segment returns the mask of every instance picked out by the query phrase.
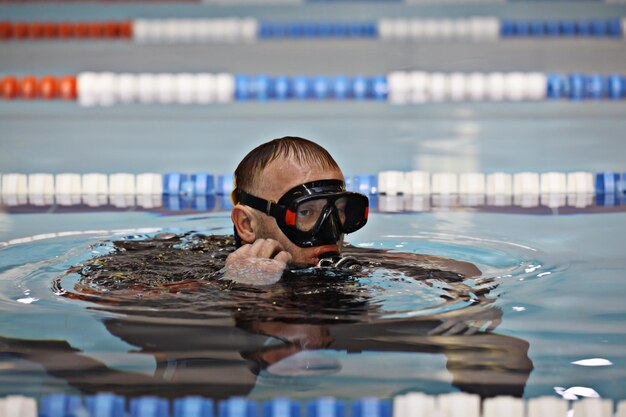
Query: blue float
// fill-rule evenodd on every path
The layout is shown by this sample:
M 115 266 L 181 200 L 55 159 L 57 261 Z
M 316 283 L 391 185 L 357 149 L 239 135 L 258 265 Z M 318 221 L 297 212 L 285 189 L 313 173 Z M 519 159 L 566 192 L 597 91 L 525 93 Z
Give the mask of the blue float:
M 252 79 L 252 86 L 251 91 L 253 95 L 257 100 L 261 101 L 265 101 L 273 97 L 271 77 L 264 74 L 260 74 Z
M 273 37 L 278 38 L 283 38 L 288 36 L 289 34 L 289 23 L 277 22 L 273 22 L 272 25 L 272 29 Z
M 374 194 L 369 196 L 369 211 L 371 212 L 378 209 L 378 194 Z
M 308 77 L 304 76 L 297 76 L 292 79 L 292 93 L 294 98 L 301 100 L 305 100 L 311 97 L 311 83 Z
M 545 36 L 546 32 L 545 22 L 541 21 L 532 21 L 530 22 L 529 23 L 529 32 L 531 36 L 536 37 L 541 37 Z
M 214 175 L 207 173 L 195 173 L 191 175 L 191 182 L 193 185 L 193 195 L 198 196 L 204 196 L 211 195 L 215 194 L 215 184 Z
M 85 403 L 91 417 L 126 417 L 125 408 L 125 400 L 123 397 L 108 393 L 100 393 L 93 396 L 89 396 L 85 398 Z
M 264 22 L 260 22 L 258 27 L 257 36 L 260 39 L 271 38 L 275 36 L 274 30 L 274 26 L 272 23 Z
M 320 22 L 318 25 L 318 33 L 319 37 L 324 38 L 325 38 L 333 36 L 332 23 L 328 22 Z
M 234 397 L 227 400 L 220 401 L 218 407 L 218 417 L 257 417 L 257 403 L 242 397 Z
M 163 175 L 163 195 L 180 195 L 185 194 L 186 191 L 184 186 L 189 180 L 188 175 L 183 173 L 167 173 Z
M 333 98 L 340 100 L 348 99 L 351 95 L 351 82 L 349 77 L 340 75 L 333 78 L 331 82 L 332 94 Z
M 547 79 L 547 94 L 548 98 L 555 99 L 559 99 L 565 97 L 566 93 L 566 80 L 564 76 L 560 74 L 548 74 Z
M 218 175 L 217 185 L 216 192 L 219 195 L 224 195 L 229 196 L 232 191 L 234 187 L 234 176 L 230 174 L 225 174 L 223 175 Z
M 367 195 L 373 195 L 377 194 L 377 175 L 365 174 L 355 175 L 351 177 L 351 191 L 358 192 Z
M 250 76 L 243 74 L 236 74 L 235 77 L 235 96 L 236 100 L 241 101 L 247 101 L 251 96 L 251 85 Z
M 607 93 L 608 97 L 614 100 L 619 100 L 623 99 L 626 95 L 626 78 L 618 74 L 612 74 L 607 77 Z
M 598 173 L 596 175 L 595 187 L 596 195 L 607 194 L 616 194 L 619 190 L 620 174 L 615 172 L 604 172 Z
M 312 82 L 313 86 L 312 91 L 313 89 L 313 97 L 316 99 L 321 100 L 329 98 L 331 91 L 331 87 L 330 82 L 328 78 L 323 76 L 316 76 Z
M 568 76 L 568 92 L 570 100 L 582 100 L 585 96 L 585 81 L 584 76 L 580 74 L 573 73 Z
M 308 38 L 313 38 L 319 36 L 318 24 L 314 22 L 307 22 L 302 24 L 302 27 L 303 37 Z
M 530 32 L 530 26 L 529 22 L 521 20 L 519 21 L 515 21 L 514 23 L 513 30 L 513 34 L 514 36 L 523 37 L 529 36 Z
M 147 396 L 145 397 L 135 398 L 130 401 L 130 417 L 169 417 L 169 402 L 165 399 L 153 396 Z
M 575 25 L 576 29 L 576 35 L 584 37 L 584 36 L 588 36 L 592 33 L 592 28 L 591 21 L 585 20 L 578 20 Z
M 573 21 L 561 21 L 560 24 L 560 31 L 561 35 L 566 36 L 574 36 L 576 33 L 576 23 Z
M 378 37 L 378 32 L 377 23 L 375 22 L 367 22 L 363 24 L 363 35 L 366 37 L 370 38 L 374 38 Z
M 163 203 L 162 203 L 164 208 L 170 211 L 182 211 L 185 207 L 185 199 L 178 195 L 169 195 L 163 197 Z
M 620 205 L 620 196 L 615 193 L 610 194 L 595 195 L 596 206 L 603 207 L 612 207 Z
M 278 100 L 287 100 L 290 96 L 290 81 L 289 77 L 283 75 L 279 75 L 274 77 L 273 84 L 273 90 L 274 98 Z
M 548 36 L 552 37 L 556 37 L 560 35 L 560 25 L 558 21 L 554 20 L 549 20 L 545 22 L 545 35 Z
M 307 417 L 345 417 L 345 403 L 332 397 L 324 397 L 307 402 Z
M 513 36 L 514 34 L 514 24 L 512 21 L 508 20 L 502 20 L 500 24 L 500 36 L 504 38 Z
M 223 196 L 219 196 L 214 200 L 216 201 L 218 210 L 230 210 L 233 208 L 233 204 L 232 200 L 230 196 L 222 195 Z
M 353 22 L 348 24 L 348 36 L 356 38 L 365 36 L 364 35 L 364 26 L 360 23 Z
M 620 19 L 609 19 L 607 22 L 607 35 L 611 37 L 617 38 L 621 38 L 623 34 L 622 33 L 622 28 Z
M 353 402 L 352 407 L 352 417 L 391 417 L 391 405 L 389 401 L 385 400 L 381 400 L 377 398 L 363 398 L 363 399 Z
M 589 74 L 584 77 L 585 87 L 585 92 L 584 94 L 586 98 L 599 99 L 606 97 L 606 82 L 605 78 L 601 75 L 597 74 Z
M 379 75 L 372 77 L 371 81 L 372 97 L 376 100 L 386 100 L 388 96 L 388 85 L 386 76 L 382 75 Z
M 78 410 L 82 407 L 82 402 L 79 396 L 62 394 L 53 394 L 43 397 L 41 400 L 39 410 L 39 417 L 63 417 L 74 416 Z
M 595 37 L 606 37 L 608 34 L 608 28 L 607 21 L 605 20 L 600 19 L 596 19 L 590 22 L 591 29 L 591 35 Z
M 353 95 L 354 99 L 359 100 L 364 100 L 371 97 L 371 86 L 369 81 L 367 77 L 363 76 L 356 76 L 352 78 L 352 88 L 351 88 Z
M 286 398 L 277 397 L 271 400 L 264 402 L 262 406 L 262 417 L 300 417 L 300 407 L 299 403 L 293 400 Z
M 334 37 L 338 37 L 340 38 L 345 37 L 349 34 L 348 28 L 348 24 L 343 22 L 336 22 L 332 24 L 332 33 Z
M 215 196 L 195 196 L 191 201 L 191 209 L 198 211 L 212 211 L 215 209 L 216 201 Z
M 213 413 L 214 404 L 212 400 L 196 396 L 190 396 L 185 398 L 175 399 L 173 408 L 174 412 L 174 417 L 214 417 L 214 411 Z
M 287 24 L 286 27 L 286 36 L 290 38 L 300 38 L 304 36 L 304 33 L 302 24 L 298 22 L 292 22 L 294 23 Z

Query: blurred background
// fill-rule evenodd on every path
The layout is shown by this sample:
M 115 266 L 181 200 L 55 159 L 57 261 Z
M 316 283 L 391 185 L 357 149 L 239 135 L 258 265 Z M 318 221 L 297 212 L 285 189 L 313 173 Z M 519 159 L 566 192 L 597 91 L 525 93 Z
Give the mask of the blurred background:
M 13 1 L 0 3 L 0 78 L 15 77 L 15 87 L 3 83 L 4 100 L 0 102 L 0 173 L 167 172 L 171 171 L 231 173 L 242 156 L 255 145 L 276 137 L 297 134 L 317 141 L 330 150 L 347 173 L 373 173 L 387 169 L 453 172 L 621 170 L 625 122 L 623 76 L 626 72 L 626 44 L 623 33 L 624 2 L 592 1 L 314 1 L 265 1 L 83 2 Z M 182 105 L 154 79 L 143 93 L 135 92 L 140 74 L 196 75 L 204 73 L 233 76 L 226 102 L 205 101 Z M 76 76 L 87 73 L 134 76 L 135 85 L 87 80 L 76 98 L 62 99 L 60 89 L 52 100 L 43 99 L 38 92 L 21 94 L 21 89 L 40 84 L 44 76 Z M 391 90 L 356 98 L 349 90 L 345 99 L 336 97 L 335 77 L 383 79 L 378 87 L 415 95 L 415 89 L 432 88 L 422 97 L 404 99 L 404 103 L 393 103 Z M 538 74 L 544 77 L 538 93 L 523 95 L 530 86 L 515 78 L 506 87 L 496 78 L 487 90 L 488 76 L 494 73 L 504 78 L 507 74 Z M 414 79 L 390 85 L 389 74 L 396 72 L 435 74 L 446 78 L 437 85 Z M 276 80 L 281 75 L 288 77 L 286 97 L 276 98 Z M 262 77 L 264 93 L 256 95 L 254 79 Z M 316 90 L 316 76 L 326 80 L 325 92 Z M 296 92 L 302 77 L 308 92 Z M 34 76 L 37 82 L 21 84 L 27 76 Z M 453 73 L 466 77 L 454 85 Z M 560 76 L 548 87 L 550 74 Z

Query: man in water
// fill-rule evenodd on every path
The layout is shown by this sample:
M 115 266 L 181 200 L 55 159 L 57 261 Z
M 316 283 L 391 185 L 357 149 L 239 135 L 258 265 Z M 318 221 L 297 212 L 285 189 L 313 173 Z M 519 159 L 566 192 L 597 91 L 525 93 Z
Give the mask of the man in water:
M 235 188 L 231 195 L 234 205 L 231 215 L 239 248 L 228 256 L 226 263 L 225 277 L 234 281 L 252 284 L 271 284 L 280 279 L 282 272 L 288 265 L 296 267 L 308 267 L 317 265 L 320 259 L 339 256 L 342 251 L 344 234 L 358 230 L 366 224 L 368 215 L 368 198 L 361 194 L 346 191 L 344 177 L 337 163 L 323 147 L 309 140 L 297 137 L 283 137 L 260 145 L 245 156 L 235 171 Z M 481 274 L 473 264 L 428 256 L 410 255 L 414 261 L 418 257 L 431 267 L 457 272 L 467 277 Z
M 430 256 L 343 246 L 343 235 L 360 229 L 367 221 L 367 196 L 346 192 L 342 172 L 327 151 L 309 140 L 287 137 L 261 145 L 244 158 L 237 169 L 232 216 L 236 237 L 162 234 L 149 239 L 115 241 L 116 250 L 71 268 L 66 274 L 80 274 L 80 279 L 67 281 L 75 288 L 63 288 L 63 275 L 54 281 L 56 294 L 93 303 L 89 308 L 111 312 L 102 318 L 106 331 L 134 347 L 114 358 L 113 365 L 62 340 L 41 341 L 0 338 L 0 354 L 17 358 L 16 369 L 29 362 L 41 365 L 54 377 L 49 384 L 65 381 L 89 394 L 105 390 L 128 396 L 151 395 L 171 396 L 202 395 L 218 399 L 250 394 L 261 377 L 260 390 L 274 389 L 282 395 L 302 383 L 322 381 L 319 393 L 328 394 L 337 383 L 346 397 L 424 389 L 424 383 L 441 384 L 440 374 L 420 376 L 423 353 L 442 353 L 454 387 L 486 397 L 497 395 L 521 395 L 532 368 L 526 341 L 492 332 L 500 322 L 502 312 L 487 295 L 494 284 L 488 279 L 465 282 L 465 278 L 481 274 L 473 264 Z M 414 297 L 430 297 L 435 310 L 414 306 L 421 314 L 401 314 L 385 307 L 385 282 L 391 279 L 390 303 L 399 289 L 412 289 Z M 334 268 L 306 268 L 342 255 L 355 257 L 363 269 L 356 272 L 333 260 Z M 357 370 L 360 383 L 345 385 L 345 378 L 354 377 L 349 366 L 342 375 L 342 361 L 367 363 L 365 371 Z M 130 363 L 136 358 L 154 358 L 155 371 L 146 371 L 144 359 L 134 366 L 119 367 L 119 363 Z M 396 367 L 389 356 L 369 356 L 360 354 L 399 355 Z M 393 375 L 381 385 L 379 374 Z M 358 282 L 363 278 L 381 286 Z M 250 288 L 279 282 L 274 286 Z

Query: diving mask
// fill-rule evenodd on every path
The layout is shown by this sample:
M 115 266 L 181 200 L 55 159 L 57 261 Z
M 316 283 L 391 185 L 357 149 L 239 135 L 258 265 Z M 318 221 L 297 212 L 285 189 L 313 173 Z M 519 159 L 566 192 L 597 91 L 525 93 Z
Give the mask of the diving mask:
M 346 191 L 344 182 L 340 180 L 320 180 L 306 183 L 293 188 L 286 193 L 276 202 L 269 201 L 252 195 L 240 190 L 233 191 L 239 198 L 240 203 L 261 211 L 267 215 L 275 218 L 280 229 L 293 243 L 300 247 L 312 247 L 331 244 L 335 244 L 341 240 L 342 234 L 351 233 L 363 227 L 367 222 L 369 207 L 368 197 L 362 194 Z

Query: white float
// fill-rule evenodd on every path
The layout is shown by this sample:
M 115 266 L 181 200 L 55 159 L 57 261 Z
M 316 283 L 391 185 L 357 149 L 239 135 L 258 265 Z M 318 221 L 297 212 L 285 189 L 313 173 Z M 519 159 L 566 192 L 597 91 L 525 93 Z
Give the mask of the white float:
M 82 183 L 80 174 L 70 173 L 60 173 L 55 176 L 55 195 L 59 196 L 62 195 L 80 195 L 82 192 Z

